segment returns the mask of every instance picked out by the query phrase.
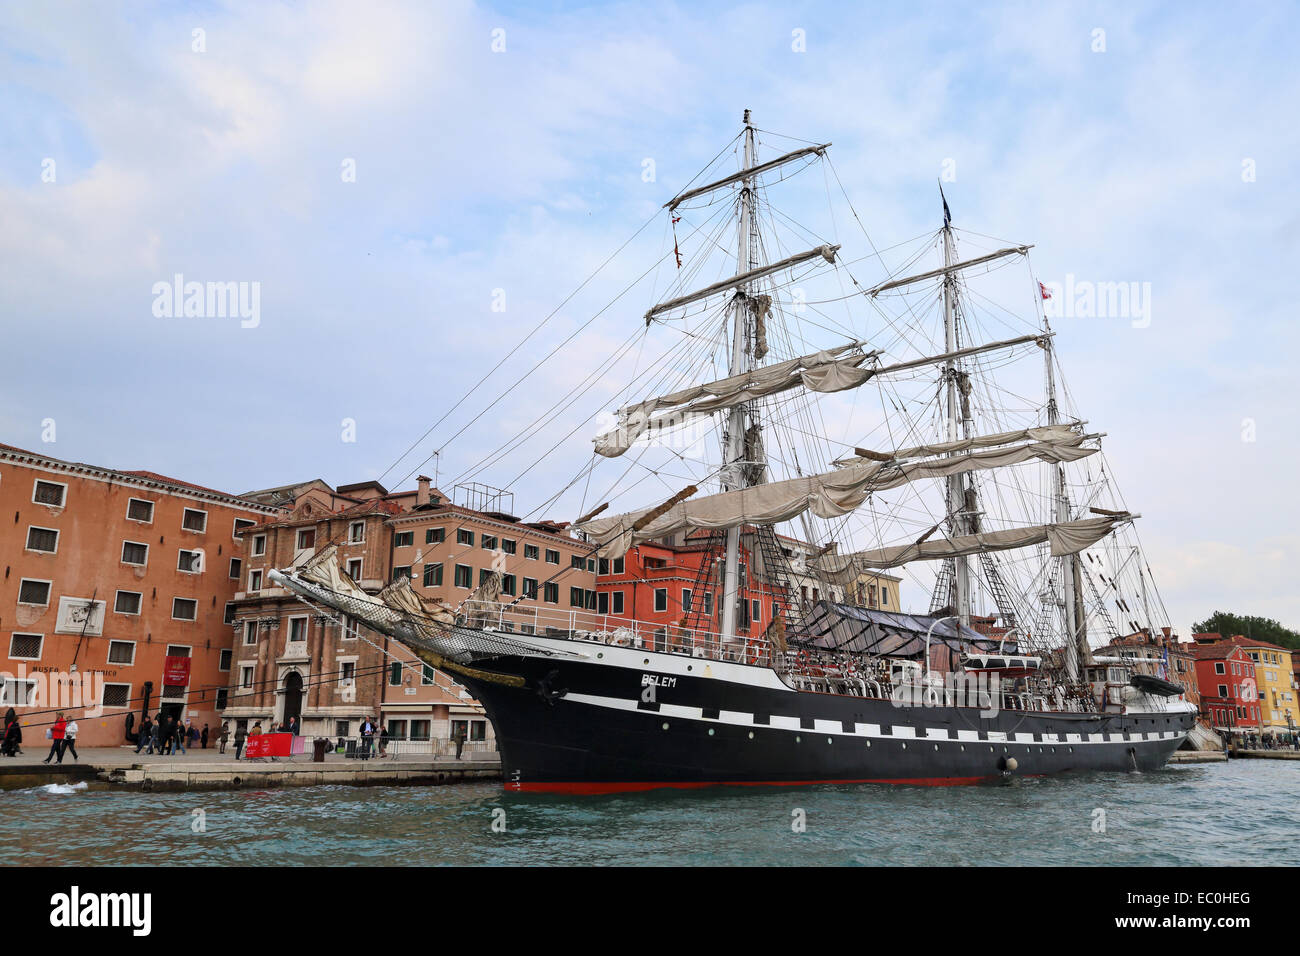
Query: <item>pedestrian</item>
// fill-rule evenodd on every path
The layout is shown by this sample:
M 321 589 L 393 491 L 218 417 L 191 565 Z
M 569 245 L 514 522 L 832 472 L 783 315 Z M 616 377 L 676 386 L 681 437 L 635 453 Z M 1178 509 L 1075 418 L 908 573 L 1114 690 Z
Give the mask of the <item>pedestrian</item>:
M 201 734 L 201 745 L 202 749 L 207 749 L 209 738 L 209 727 L 206 722 L 203 726 Z
M 174 752 L 178 751 L 183 754 L 186 753 L 186 738 L 188 733 L 188 729 L 178 716 L 173 724 Z
M 78 726 L 76 721 L 73 719 L 67 723 L 65 729 L 63 753 L 71 751 L 74 761 L 79 760 L 79 756 L 75 748 L 75 742 L 78 732 Z
M 236 729 L 234 736 L 235 754 L 235 760 L 239 760 L 243 749 L 247 733 L 243 726 L 239 725 Z
M 382 758 L 387 756 L 387 748 L 389 740 L 389 736 L 386 726 L 380 729 L 379 738 L 379 756 Z
M 362 760 L 368 760 L 370 756 L 370 750 L 374 733 L 374 726 L 369 715 L 362 721 L 359 732 L 361 739 L 361 751 L 359 755 Z
M 139 754 L 147 745 L 149 749 L 149 754 L 153 752 L 152 742 L 153 740 L 153 725 L 151 720 L 147 715 L 143 717 L 140 729 L 137 735 L 137 744 L 134 753 Z
M 199 741 L 200 735 L 198 728 L 193 725 L 191 721 L 187 720 L 187 724 L 189 737 L 188 745 L 191 749 L 197 746 Z
M 52 740 L 50 752 L 42 763 L 48 764 L 52 758 L 57 758 L 56 762 L 62 764 L 63 742 L 66 730 L 66 721 L 63 714 L 59 711 L 52 726 L 47 731 L 47 737 Z
M 3 741 L 0 745 L 0 753 L 6 756 L 15 757 L 20 751 L 19 746 L 21 742 L 21 731 L 19 722 L 15 719 L 5 727 Z
M 230 737 L 230 734 L 228 722 L 223 722 L 220 733 L 218 737 L 219 745 L 219 753 L 223 755 L 226 751 L 226 747 Z
M 461 759 L 466 737 L 466 730 L 462 722 L 458 724 L 453 734 L 456 746 L 456 759 Z
M 165 727 L 164 718 L 160 713 L 154 720 L 150 739 L 149 752 L 151 754 L 156 753 L 161 755 L 163 751 L 163 744 Z

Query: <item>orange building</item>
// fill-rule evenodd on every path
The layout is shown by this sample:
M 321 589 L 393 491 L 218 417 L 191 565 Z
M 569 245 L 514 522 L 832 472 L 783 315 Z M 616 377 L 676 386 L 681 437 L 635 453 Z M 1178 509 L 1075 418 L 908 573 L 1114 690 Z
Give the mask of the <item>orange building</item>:
M 38 749 L 56 708 L 78 721 L 79 742 L 87 747 L 124 744 L 128 717 L 138 727 L 142 715 L 161 711 L 215 727 L 229 680 L 233 599 L 243 573 L 238 532 L 276 512 L 277 508 L 146 471 L 118 471 L 0 445 L 0 512 L 15 515 L 0 535 L 0 564 L 5 569 L 0 601 L 0 635 L 6 649 L 0 711 L 13 707 L 24 729 L 25 747 Z M 183 683 L 164 683 L 164 669 L 169 657 L 174 680 L 187 673 Z

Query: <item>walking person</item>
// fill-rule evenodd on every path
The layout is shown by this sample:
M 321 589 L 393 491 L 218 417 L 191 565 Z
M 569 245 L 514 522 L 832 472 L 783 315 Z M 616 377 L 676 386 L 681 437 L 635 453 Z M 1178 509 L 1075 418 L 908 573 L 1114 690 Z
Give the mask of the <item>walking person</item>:
M 223 723 L 218 739 L 219 745 L 219 753 L 223 755 L 226 751 L 226 747 L 230 737 L 229 727 L 228 723 Z
M 186 753 L 186 740 L 188 733 L 188 728 L 183 724 L 178 716 L 173 726 L 174 740 L 174 752 L 178 751 L 182 754 Z
M 47 732 L 48 737 L 52 740 L 50 752 L 42 763 L 48 764 L 51 759 L 57 758 L 56 762 L 62 764 L 63 742 L 66 730 L 66 721 L 63 714 L 58 712 L 54 723 Z
M 79 756 L 75 748 L 75 742 L 78 732 L 78 726 L 75 718 L 67 722 L 65 730 L 63 753 L 71 751 L 74 761 L 79 760 Z
M 234 734 L 235 758 L 237 761 L 240 759 L 247 735 L 246 729 L 242 726 L 238 726 Z
M 200 737 L 201 737 L 201 745 L 202 749 L 207 749 L 209 738 L 209 727 L 206 722 L 203 726 Z

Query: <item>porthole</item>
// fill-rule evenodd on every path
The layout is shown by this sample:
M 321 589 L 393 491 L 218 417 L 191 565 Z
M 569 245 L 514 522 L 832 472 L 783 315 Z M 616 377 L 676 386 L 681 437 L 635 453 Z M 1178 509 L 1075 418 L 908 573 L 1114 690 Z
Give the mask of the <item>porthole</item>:
M 830 737 L 828 737 L 827 740 L 828 745 L 832 744 L 834 740 Z
M 939 746 L 936 742 L 936 744 L 934 744 L 934 750 L 937 751 L 939 750 Z
M 1004 753 L 1009 753 L 1009 748 L 1004 746 L 1003 751 L 1004 749 Z
M 688 665 L 687 668 L 688 672 L 692 671 L 693 670 L 693 666 L 692 665 Z
M 715 732 L 714 728 L 710 727 L 708 730 L 708 735 L 712 737 L 715 733 Z
M 665 722 L 662 725 L 662 729 L 666 732 L 669 728 L 669 723 Z
M 751 730 L 748 734 L 748 738 L 750 739 L 754 739 L 755 734 Z
M 650 661 L 648 657 L 643 660 L 643 665 L 649 665 Z
M 959 748 L 961 752 L 965 752 L 965 748 L 963 743 Z
M 989 748 L 990 753 L 995 752 L 995 747 L 991 746 Z
M 904 741 L 901 745 L 901 749 L 905 750 L 907 749 L 907 745 Z
M 597 657 L 599 659 L 603 659 L 603 652 L 598 652 Z
M 867 749 L 868 748 L 870 748 L 872 744 L 870 740 L 865 741 Z

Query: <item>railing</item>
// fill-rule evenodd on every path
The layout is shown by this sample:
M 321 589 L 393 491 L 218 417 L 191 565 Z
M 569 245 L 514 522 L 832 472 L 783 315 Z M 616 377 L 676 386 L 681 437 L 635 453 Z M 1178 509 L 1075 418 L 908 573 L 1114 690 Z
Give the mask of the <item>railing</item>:
M 359 737 L 331 738 L 327 753 L 338 754 L 346 758 L 365 759 L 397 759 L 412 757 L 456 756 L 456 741 L 444 738 L 404 739 L 385 738 L 377 734 L 367 738 Z M 495 741 L 489 740 L 475 741 L 465 740 L 462 755 L 481 753 L 494 753 L 496 749 Z
M 587 641 L 616 646 L 631 647 L 721 661 L 770 665 L 771 644 L 766 638 L 737 636 L 729 639 L 718 633 L 676 624 L 640 621 L 621 615 L 575 610 L 473 601 L 465 601 L 459 609 L 466 625 L 507 634 L 533 635 Z

